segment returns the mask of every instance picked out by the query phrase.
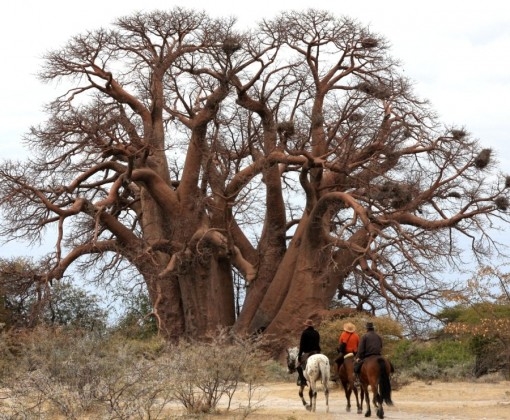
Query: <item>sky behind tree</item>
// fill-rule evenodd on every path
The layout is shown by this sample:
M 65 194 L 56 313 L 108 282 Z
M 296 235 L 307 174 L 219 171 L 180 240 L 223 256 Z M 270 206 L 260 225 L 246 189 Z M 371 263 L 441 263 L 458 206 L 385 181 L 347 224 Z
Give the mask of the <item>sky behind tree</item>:
M 108 26 L 118 17 L 130 15 L 136 11 L 168 10 L 178 5 L 197 10 L 204 10 L 214 17 L 236 16 L 241 28 L 253 27 L 262 19 L 275 17 L 279 12 L 289 10 L 305 10 L 310 7 L 327 10 L 338 16 L 348 16 L 384 36 L 391 44 L 391 55 L 400 60 L 404 74 L 415 82 L 415 90 L 418 95 L 429 100 L 444 124 L 462 126 L 481 142 L 482 146 L 492 148 L 501 164 L 501 170 L 510 172 L 510 143 L 507 138 L 510 132 L 510 27 L 510 4 L 498 0 L 474 1 L 441 1 L 413 2 L 402 0 L 337 1 L 325 0 L 306 1 L 298 0 L 240 2 L 189 0 L 183 3 L 166 0 L 155 0 L 112 2 L 90 0 L 82 2 L 29 0 L 15 2 L 3 7 L 3 21 L 0 27 L 0 41 L 3 64 L 0 69 L 2 83 L 0 99 L 0 157 L 4 159 L 23 159 L 30 156 L 30 151 L 22 147 L 21 138 L 31 125 L 36 125 L 44 120 L 43 106 L 62 92 L 58 85 L 44 85 L 35 77 L 43 62 L 42 58 L 46 52 L 61 47 L 74 35 Z M 11 244 L 0 248 L 0 257 L 19 255 L 25 251 L 25 245 Z

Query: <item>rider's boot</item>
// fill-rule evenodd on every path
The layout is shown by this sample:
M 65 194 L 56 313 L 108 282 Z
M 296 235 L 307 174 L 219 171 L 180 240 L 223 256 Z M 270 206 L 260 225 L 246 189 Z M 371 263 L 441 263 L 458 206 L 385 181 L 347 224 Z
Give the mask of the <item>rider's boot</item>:
M 297 382 L 297 386 L 306 386 L 307 384 L 307 382 L 305 378 L 304 377 L 303 373 L 302 368 L 298 368 L 297 370 L 298 374 Z
M 339 374 L 340 364 L 338 363 L 336 363 L 336 369 L 335 367 L 334 372 L 331 378 L 331 381 L 336 382 L 339 380 Z

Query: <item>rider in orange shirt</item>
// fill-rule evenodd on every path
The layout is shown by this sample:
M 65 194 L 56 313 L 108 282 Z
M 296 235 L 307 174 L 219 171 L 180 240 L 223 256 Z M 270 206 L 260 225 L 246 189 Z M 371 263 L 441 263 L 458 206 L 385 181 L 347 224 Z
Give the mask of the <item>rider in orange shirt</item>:
M 343 330 L 339 337 L 339 345 L 337 349 L 339 355 L 335 361 L 337 365 L 337 372 L 344 360 L 345 355 L 350 353 L 357 354 L 360 338 L 356 331 L 355 325 L 349 321 L 343 325 Z

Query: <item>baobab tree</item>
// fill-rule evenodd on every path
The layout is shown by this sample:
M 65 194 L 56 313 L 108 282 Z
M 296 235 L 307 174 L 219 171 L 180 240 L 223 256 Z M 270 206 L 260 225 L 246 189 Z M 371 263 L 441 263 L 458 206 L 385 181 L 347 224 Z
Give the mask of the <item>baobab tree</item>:
M 384 311 L 398 317 L 412 317 L 431 312 L 430 302 L 438 303 L 456 288 L 433 274 L 460 259 L 459 238 L 466 237 L 474 257 L 482 258 L 499 249 L 490 235 L 490 225 L 507 221 L 509 179 L 497 171 L 491 150 L 483 147 L 463 128 L 442 126 L 428 104 L 413 93 L 412 84 L 401 75 L 399 63 L 390 56 L 387 40 L 350 18 L 338 18 L 325 11 L 284 12 L 248 31 L 237 30 L 235 19 L 213 19 L 201 12 L 179 8 L 121 17 L 110 27 L 75 36 L 66 45 L 47 54 L 39 77 L 45 82 L 60 81 L 61 94 L 45 108 L 49 117 L 43 125 L 32 127 L 24 140 L 35 157 L 23 162 L 4 162 L 1 167 L 0 196 L 4 219 L 1 234 L 10 241 L 21 237 L 36 241 L 50 228 L 58 235 L 41 282 L 57 281 L 74 265 L 106 273 L 129 265 L 144 278 L 160 330 L 170 341 L 182 336 L 203 337 L 226 325 L 241 335 L 258 331 L 281 335 L 297 331 L 306 317 L 320 317 L 335 298 L 353 310 Z M 241 312 L 235 315 L 233 274 L 243 277 L 247 290 Z

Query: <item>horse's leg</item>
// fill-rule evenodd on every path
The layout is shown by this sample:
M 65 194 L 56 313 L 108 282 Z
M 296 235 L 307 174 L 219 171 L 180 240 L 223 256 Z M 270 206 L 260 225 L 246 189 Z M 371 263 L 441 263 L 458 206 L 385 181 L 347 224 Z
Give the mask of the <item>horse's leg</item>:
M 351 404 L 350 400 L 352 391 L 352 387 L 350 385 L 350 376 L 349 378 L 351 372 L 349 372 L 348 365 L 349 361 L 345 360 L 340 369 L 339 373 L 339 377 L 341 381 L 342 386 L 344 390 L 345 396 L 347 402 L 346 409 L 347 413 L 351 411 Z
M 383 400 L 381 395 L 379 391 L 379 380 L 377 377 L 373 382 L 375 383 L 371 385 L 373 392 L 373 401 L 374 407 L 376 410 L 376 414 L 379 419 L 383 419 L 384 417 L 384 412 L 382 406 Z
M 358 390 L 356 386 L 355 385 L 353 380 L 351 380 L 349 384 L 351 390 L 354 394 L 356 401 L 357 410 L 357 414 L 361 414 L 362 412 L 362 408 L 358 394 Z
M 323 381 L 324 390 L 326 405 L 326 411 L 328 414 L 329 410 L 329 389 L 328 384 L 329 378 L 325 378 Z
M 377 408 L 377 417 L 380 419 L 384 419 L 384 411 L 382 405 Z
M 347 403 L 346 407 L 346 411 L 349 412 L 350 412 L 351 407 L 350 400 L 351 391 L 350 390 L 348 381 L 346 381 L 343 377 L 341 380 L 342 387 L 344 388 L 344 391 Z
M 376 408 L 376 414 L 379 419 L 383 419 L 384 417 L 383 402 L 383 398 L 379 388 L 380 384 L 380 377 L 381 373 L 379 370 L 379 374 L 377 379 L 376 392 L 374 396 L 374 404 Z
M 361 411 L 363 411 L 363 402 L 368 400 L 368 393 L 365 393 L 365 389 L 364 389 L 362 384 L 360 383 L 359 389 L 361 396 L 360 401 Z
M 368 389 L 369 385 L 367 381 L 366 383 L 362 384 L 363 391 L 365 395 L 366 405 L 367 403 L 367 409 L 365 413 L 365 417 L 370 417 L 371 415 L 371 404 L 370 397 Z
M 300 386 L 299 391 L 299 395 L 301 399 L 304 406 L 308 405 L 307 404 L 305 398 L 304 400 L 304 396 L 303 389 L 304 391 L 304 386 Z
M 378 389 L 377 391 L 374 395 L 374 405 L 376 409 L 376 414 L 379 419 L 383 419 L 384 417 L 384 412 L 382 404 L 383 402 L 381 395 L 380 395 Z
M 314 380 L 310 380 L 309 393 L 310 403 L 311 404 L 306 406 L 307 411 L 315 412 L 316 406 L 316 398 L 317 394 L 315 388 L 315 382 Z
M 360 390 L 359 388 L 360 396 L 360 403 L 358 411 L 358 414 L 361 414 L 363 409 L 364 395 L 364 393 L 362 385 L 360 383 Z M 360 410 L 362 411 L 359 411 Z
M 346 397 L 348 400 L 348 406 L 347 411 L 350 411 L 351 407 L 350 399 L 353 392 L 356 398 L 357 414 L 362 414 L 362 402 L 360 405 L 360 400 L 358 394 L 358 389 L 355 383 L 354 363 L 352 357 L 351 357 L 344 361 L 344 373 L 345 373 L 344 377 L 345 383 L 343 383 L 346 391 Z M 361 392 L 361 398 L 363 395 Z

